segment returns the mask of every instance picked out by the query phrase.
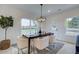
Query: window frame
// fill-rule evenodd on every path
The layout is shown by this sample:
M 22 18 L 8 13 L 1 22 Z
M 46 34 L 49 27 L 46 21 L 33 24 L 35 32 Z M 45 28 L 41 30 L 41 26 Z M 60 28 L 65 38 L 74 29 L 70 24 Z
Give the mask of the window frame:
M 28 26 L 21 26 L 21 35 L 23 35 L 22 30 L 29 30 L 30 28 L 30 30 L 29 34 L 24 34 L 27 35 L 32 35 L 33 34 L 31 30 L 34 29 L 35 29 L 35 33 L 34 33 L 35 35 L 38 30 L 38 25 L 34 22 L 36 22 L 36 20 L 26 19 L 28 18 L 23 18 L 20 20 L 25 19 L 31 21 L 29 23 L 31 24 Z M 35 25 L 36 26 L 31 26 L 32 21 Z
M 67 18 L 65 22 L 66 31 L 66 35 L 70 35 L 74 36 L 75 35 L 79 35 L 79 28 L 73 28 L 75 27 L 71 28 L 67 25 L 70 25 L 68 23 L 68 18 Z M 72 21 L 74 17 L 68 17 L 70 18 L 72 18 Z M 79 16 L 75 16 L 75 17 L 79 17 Z M 69 21 L 71 21 L 70 19 Z M 79 20 L 78 19 L 78 21 L 79 21 Z M 67 24 L 66 23 L 67 21 Z

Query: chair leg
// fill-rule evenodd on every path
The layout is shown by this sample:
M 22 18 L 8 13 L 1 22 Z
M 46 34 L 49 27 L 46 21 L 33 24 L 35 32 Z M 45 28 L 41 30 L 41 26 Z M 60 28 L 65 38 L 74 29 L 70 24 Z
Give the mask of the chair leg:
M 30 52 L 33 53 L 34 52 L 33 45 L 34 47 L 33 43 L 34 43 L 32 39 L 31 44 L 30 48 L 31 48 Z
M 20 54 L 19 51 L 21 51 L 23 55 L 23 52 L 21 48 L 20 50 L 18 47 L 18 54 Z
M 20 49 L 22 53 L 23 54 L 24 54 L 22 50 L 23 49 Z
M 34 53 L 34 46 L 31 46 L 31 52 Z
M 18 55 L 19 53 L 19 47 L 18 49 Z
M 37 50 L 35 46 L 34 49 L 34 53 L 37 54 Z
M 33 43 L 33 53 L 36 54 L 37 54 L 37 49 L 34 45 L 34 40 Z
M 50 51 L 48 48 L 45 48 L 45 50 Z
M 27 54 L 23 52 L 23 49 L 21 49 L 22 54 Z

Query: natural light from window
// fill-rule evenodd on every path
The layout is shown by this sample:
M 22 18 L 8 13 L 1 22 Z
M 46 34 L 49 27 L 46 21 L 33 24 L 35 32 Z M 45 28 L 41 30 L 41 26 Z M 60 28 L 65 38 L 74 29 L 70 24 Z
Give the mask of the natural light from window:
M 29 35 L 36 34 L 38 29 L 38 24 L 36 20 L 31 20 L 26 18 L 22 18 L 24 19 L 21 19 L 21 34 L 24 35 L 22 34 L 27 35 Z
M 66 34 L 69 35 L 78 35 L 79 33 L 79 16 L 77 16 L 75 17 L 67 18 L 65 23 L 66 29 Z
M 30 26 L 30 20 L 26 19 L 28 20 L 24 19 L 22 19 L 21 22 L 21 26 Z

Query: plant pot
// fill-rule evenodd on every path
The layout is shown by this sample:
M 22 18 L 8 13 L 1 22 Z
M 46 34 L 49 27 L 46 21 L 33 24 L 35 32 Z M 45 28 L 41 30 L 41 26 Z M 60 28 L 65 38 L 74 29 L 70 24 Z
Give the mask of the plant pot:
M 3 39 L 0 43 L 0 50 L 4 50 L 9 48 L 10 46 L 10 40 L 8 39 L 4 40 Z

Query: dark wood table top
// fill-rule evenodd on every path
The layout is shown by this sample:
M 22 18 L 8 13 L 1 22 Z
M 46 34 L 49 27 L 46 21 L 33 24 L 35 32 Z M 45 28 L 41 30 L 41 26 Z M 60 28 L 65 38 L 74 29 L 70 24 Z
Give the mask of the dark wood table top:
M 43 34 L 38 34 L 26 36 L 27 35 L 22 35 L 29 39 L 31 39 L 41 37 L 47 36 L 54 35 L 54 33 L 41 33 Z

